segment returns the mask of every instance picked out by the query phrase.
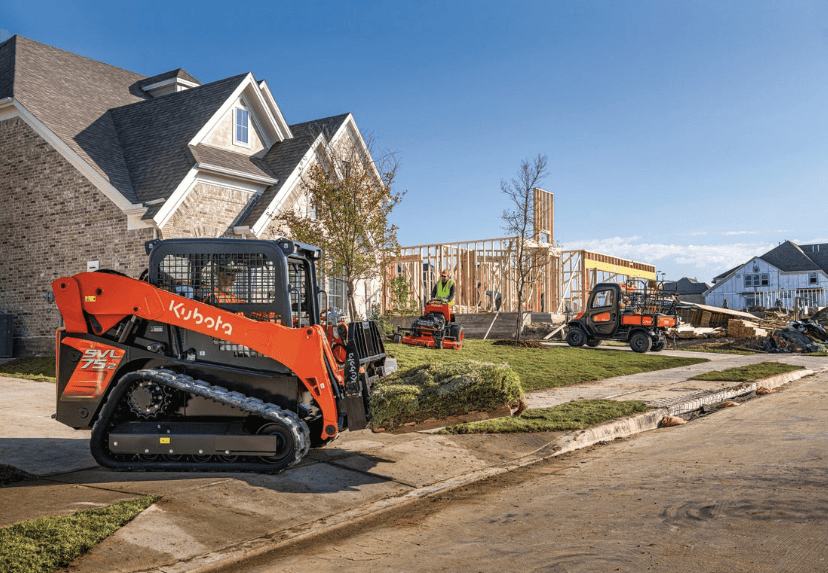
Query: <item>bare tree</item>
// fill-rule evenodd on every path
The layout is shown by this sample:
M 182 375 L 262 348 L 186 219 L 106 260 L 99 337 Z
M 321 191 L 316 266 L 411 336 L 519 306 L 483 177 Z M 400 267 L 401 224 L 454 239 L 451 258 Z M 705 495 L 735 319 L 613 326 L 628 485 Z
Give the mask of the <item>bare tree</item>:
M 369 138 L 344 138 L 346 142 L 332 143 L 323 136 L 317 160 L 302 175 L 303 185 L 307 192 L 309 208 L 307 214 L 292 209 L 280 215 L 280 219 L 294 239 L 321 247 L 326 255 L 319 265 L 327 276 L 342 275 L 347 289 L 348 313 L 353 321 L 359 317 L 354 300 L 355 286 L 359 280 L 370 280 L 380 278 L 386 265 L 398 252 L 397 227 L 389 222 L 389 215 L 405 194 L 392 190 L 399 164 L 393 152 L 385 152 L 376 160 L 372 153 L 373 141 Z
M 514 208 L 503 211 L 504 229 L 508 235 L 516 237 L 511 249 L 514 256 L 517 288 L 518 313 L 515 338 L 519 342 L 522 333 L 524 314 L 523 308 L 527 290 L 537 279 L 538 272 L 546 262 L 546 251 L 537 244 L 534 226 L 534 191 L 548 174 L 547 169 L 547 155 L 539 155 L 532 160 L 523 160 L 515 177 L 508 182 L 501 181 L 501 191 L 510 198 Z

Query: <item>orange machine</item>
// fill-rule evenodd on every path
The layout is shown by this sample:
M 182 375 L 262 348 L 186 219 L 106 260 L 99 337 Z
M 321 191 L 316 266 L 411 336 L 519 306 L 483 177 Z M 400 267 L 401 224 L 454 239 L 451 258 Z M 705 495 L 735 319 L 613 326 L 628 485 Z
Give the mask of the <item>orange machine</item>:
M 425 308 L 424 314 L 414 321 L 410 328 L 404 328 L 400 327 L 394 337 L 394 341 L 416 346 L 462 350 L 464 337 L 463 327 L 455 323 L 455 317 L 451 310 L 451 305 L 436 299 L 428 302 Z
M 639 285 L 632 281 L 626 284 L 608 283 L 598 284 L 592 291 L 588 300 L 586 310 L 567 323 L 567 335 L 566 339 L 570 346 L 598 346 L 602 340 L 617 340 L 629 343 L 631 348 L 636 352 L 659 351 L 664 348 L 671 329 L 675 328 L 678 324 L 675 301 L 664 297 L 658 286 L 641 281 Z
M 321 445 L 336 437 L 341 430 L 365 428 L 370 414 L 368 397 L 374 380 L 396 369 L 394 361 L 386 357 L 377 325 L 370 321 L 336 325 L 340 351 L 335 353 L 319 320 L 320 290 L 316 283 L 315 261 L 322 255 L 318 248 L 291 241 L 242 241 L 226 239 L 181 239 L 148 243 L 150 266 L 142 281 L 107 270 L 56 279 L 52 286 L 65 325 L 57 332 L 57 420 L 74 428 L 92 428 L 91 453 L 101 465 L 120 470 L 279 471 L 298 462 L 313 445 Z

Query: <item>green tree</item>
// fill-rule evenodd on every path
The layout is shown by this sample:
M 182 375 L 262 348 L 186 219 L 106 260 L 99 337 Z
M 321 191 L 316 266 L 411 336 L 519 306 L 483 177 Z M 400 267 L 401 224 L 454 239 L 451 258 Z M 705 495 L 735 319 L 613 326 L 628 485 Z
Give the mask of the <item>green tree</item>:
M 412 291 L 407 277 L 403 275 L 399 275 L 389 281 L 389 286 L 391 305 L 390 313 L 401 317 L 402 321 L 402 326 L 405 327 L 405 319 L 410 316 L 416 315 L 419 311 L 419 304 L 413 297 Z
M 394 153 L 386 152 L 378 159 L 373 158 L 371 140 L 366 138 L 344 138 L 345 142 L 331 143 L 323 132 L 317 158 L 302 174 L 302 181 L 308 197 L 309 209 L 304 213 L 292 209 L 280 215 L 281 222 L 294 239 L 321 247 L 326 255 L 320 263 L 323 272 L 329 276 L 341 275 L 345 282 L 349 317 L 353 320 L 360 318 L 354 300 L 355 286 L 358 281 L 380 278 L 386 265 L 398 252 L 397 227 L 389 222 L 389 215 L 405 194 L 392 190 L 399 165 Z

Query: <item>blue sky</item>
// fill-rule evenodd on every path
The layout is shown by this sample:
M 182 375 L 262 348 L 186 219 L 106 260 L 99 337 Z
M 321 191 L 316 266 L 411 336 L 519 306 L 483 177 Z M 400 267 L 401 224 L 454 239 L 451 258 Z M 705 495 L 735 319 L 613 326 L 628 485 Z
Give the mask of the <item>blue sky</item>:
M 501 214 L 509 205 L 499 182 L 514 175 L 523 159 L 547 154 L 550 172 L 542 187 L 555 194 L 555 237 L 566 248 L 584 248 L 654 264 L 670 278 L 686 276 L 707 280 L 787 239 L 802 243 L 828 241 L 828 2 L 812 0 L 650 1 L 445 2 L 176 2 L 57 2 L 33 0 L 0 6 L 0 29 L 150 76 L 181 66 L 204 83 L 247 71 L 267 81 L 290 124 L 352 111 L 360 128 L 396 154 L 402 163 L 397 189 L 409 191 L 393 216 L 403 245 L 503 237 Z

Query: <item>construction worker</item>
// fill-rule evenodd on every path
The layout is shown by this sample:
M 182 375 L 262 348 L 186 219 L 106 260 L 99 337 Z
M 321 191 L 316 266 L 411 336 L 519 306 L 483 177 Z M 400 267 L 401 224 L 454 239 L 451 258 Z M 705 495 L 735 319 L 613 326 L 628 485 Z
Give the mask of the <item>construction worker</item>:
M 223 265 L 217 266 L 213 269 L 214 279 L 212 287 L 213 291 L 208 298 L 210 303 L 219 304 L 237 304 L 245 302 L 234 295 L 232 289 L 236 280 L 236 274 L 238 270 L 234 265 Z
M 441 299 L 450 305 L 454 305 L 455 291 L 455 281 L 451 280 L 447 270 L 442 270 L 440 274 L 441 279 L 434 286 L 431 293 L 431 299 Z

